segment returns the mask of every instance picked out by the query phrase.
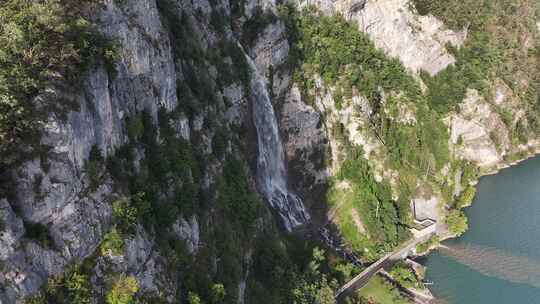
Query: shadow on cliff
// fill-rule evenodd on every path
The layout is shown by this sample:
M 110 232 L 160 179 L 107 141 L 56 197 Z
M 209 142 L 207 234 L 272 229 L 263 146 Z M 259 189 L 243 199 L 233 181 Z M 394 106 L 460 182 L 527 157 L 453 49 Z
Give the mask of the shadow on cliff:
M 310 223 L 297 230 L 300 234 L 315 235 L 319 229 L 327 224 L 327 215 L 329 211 L 327 203 L 327 193 L 329 189 L 327 177 L 327 164 L 331 162 L 328 158 L 329 142 L 323 121 L 323 117 L 313 108 L 305 104 L 300 96 L 294 96 L 292 89 L 287 96 L 279 99 L 275 105 L 282 138 L 286 153 L 289 188 L 301 197 L 311 217 Z

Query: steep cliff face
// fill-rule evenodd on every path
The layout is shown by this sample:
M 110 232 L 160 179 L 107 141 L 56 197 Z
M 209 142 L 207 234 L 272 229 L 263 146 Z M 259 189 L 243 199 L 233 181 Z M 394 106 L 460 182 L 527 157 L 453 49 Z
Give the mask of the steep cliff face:
M 25 226 L 28 235 L 28 225 L 40 225 L 46 228 L 52 244 L 48 249 L 24 237 L 24 233 L 4 234 L 2 240 L 10 239 L 10 243 L 2 244 L 3 258 L 2 284 L 5 288 L 2 296 L 7 304 L 17 297 L 26 296 L 35 292 L 47 277 L 60 274 L 69 263 L 80 262 L 95 251 L 110 224 L 111 208 L 108 197 L 115 194 L 111 178 L 104 174 L 98 188 L 92 189 L 84 164 L 88 157 L 92 146 L 97 145 L 106 157 L 128 140 L 124 125 L 124 118 L 144 109 L 156 117 L 160 105 L 172 110 L 177 106 L 175 69 L 169 40 L 161 23 L 156 4 L 152 2 L 133 1 L 122 8 L 109 3 L 97 12 L 98 23 L 106 35 L 118 38 L 122 46 L 122 60 L 116 64 L 117 74 L 114 78 L 101 66 L 97 66 L 87 73 L 82 88 L 76 96 L 71 96 L 80 107 L 79 111 L 67 113 L 67 119 L 51 113 L 44 127 L 41 143 L 52 148 L 45 158 L 27 161 L 11 173 L 15 184 L 14 195 L 5 206 L 6 210 L 5 217 L 17 210 L 17 219 L 30 224 Z M 62 99 L 64 92 L 56 91 L 57 98 Z M 155 46 L 149 38 L 161 42 Z
M 0 303 L 12 303 L 36 293 L 49 278 L 61 276 L 69 266 L 84 262 L 92 265 L 88 273 L 94 302 L 103 297 L 110 287 L 110 273 L 122 273 L 137 279 L 139 294 L 162 298 L 165 302 L 176 302 L 180 294 L 178 273 L 167 270 L 171 260 L 158 244 L 160 238 L 155 229 L 138 223 L 130 234 L 124 235 L 122 250 L 115 252 L 100 249 L 112 228 L 119 226 L 111 203 L 133 192 L 125 183 L 130 177 L 100 166 L 96 177 L 89 170 L 91 149 L 97 149 L 104 159 L 117 157 L 119 148 L 128 148 L 133 155 L 134 174 L 141 176 L 148 168 L 149 147 L 135 143 L 133 121 L 143 113 L 149 116 L 154 126 L 169 125 L 175 133 L 173 137 L 190 143 L 205 162 L 200 164 L 200 178 L 194 191 L 206 192 L 211 202 L 216 195 L 215 188 L 229 154 L 245 163 L 243 152 L 250 145 L 256 152 L 259 145 L 246 142 L 246 126 L 253 123 L 248 106 L 249 100 L 256 102 L 260 96 L 250 96 L 250 78 L 257 74 L 268 74 L 269 66 L 279 64 L 287 55 L 288 47 L 282 23 L 276 22 L 266 28 L 257 41 L 248 41 L 246 55 L 237 43 L 244 43 L 242 25 L 261 9 L 275 12 L 275 4 L 267 1 L 234 3 L 233 13 L 228 1 L 105 1 L 91 17 L 104 35 L 118 42 L 120 56 L 111 75 L 100 63 L 83 75 L 82 87 L 73 97 L 58 89 L 54 93 L 58 99 L 65 97 L 74 100 L 79 110 L 68 112 L 65 118 L 51 112 L 43 128 L 41 145 L 52 147 L 46 155 L 26 161 L 11 172 L 13 195 L 0 201 L 3 228 L 0 237 Z M 202 246 L 209 251 L 215 223 L 230 221 L 211 214 L 222 208 L 207 201 L 197 214 L 180 214 L 166 230 L 172 239 L 183 241 L 189 255 L 195 256 Z M 253 239 L 260 231 L 273 230 L 268 222 L 268 211 L 263 208 L 262 213 L 255 216 L 261 221 L 256 228 L 241 236 L 245 245 L 234 254 L 249 267 L 249 253 Z M 221 271 L 220 252 L 215 252 L 209 258 L 214 260 L 213 272 Z M 257 61 L 257 67 L 242 66 L 245 62 L 244 56 L 251 56 Z M 232 297 L 243 301 L 245 287 Z M 176 115 L 164 118 L 157 113 L 163 110 Z M 240 278 L 246 283 L 247 270 L 241 270 Z M 284 201 L 284 216 L 292 216 L 287 211 L 289 207 Z M 250 186 L 253 192 L 255 179 L 250 177 Z M 295 224 L 301 224 L 307 215 L 303 215 Z M 261 181 L 266 178 L 267 172 L 261 172 Z
M 502 155 L 509 147 L 508 131 L 506 130 L 506 126 L 496 113 L 491 110 L 489 104 L 482 100 L 477 91 L 469 91 L 467 97 L 460 106 L 461 110 L 459 115 L 452 116 L 449 123 L 451 130 L 450 139 L 453 145 L 462 144 L 456 151 L 461 157 L 475 162 L 480 166 L 488 167 L 493 166 L 502 161 Z M 494 144 L 495 139 L 499 143 L 499 147 Z

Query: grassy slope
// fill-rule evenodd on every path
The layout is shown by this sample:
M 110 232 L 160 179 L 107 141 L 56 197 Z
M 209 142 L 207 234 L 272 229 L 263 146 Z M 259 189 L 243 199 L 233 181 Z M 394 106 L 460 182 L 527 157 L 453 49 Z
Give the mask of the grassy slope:
M 365 287 L 364 287 L 359 291 L 359 295 L 369 300 L 374 300 L 374 303 L 381 304 L 407 304 L 411 303 L 402 297 L 396 289 L 382 278 L 379 276 L 374 276 L 370 280 Z

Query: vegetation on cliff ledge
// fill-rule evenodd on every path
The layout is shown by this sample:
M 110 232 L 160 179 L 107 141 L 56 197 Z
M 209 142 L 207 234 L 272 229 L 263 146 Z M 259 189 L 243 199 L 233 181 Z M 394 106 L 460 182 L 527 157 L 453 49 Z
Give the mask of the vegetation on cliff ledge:
M 443 21 L 446 25 L 455 30 L 467 30 L 468 36 L 463 46 L 458 49 L 448 48 L 456 57 L 457 62 L 432 78 L 425 73 L 422 77 L 429 89 L 429 99 L 434 108 L 441 112 L 456 110 L 457 104 L 463 100 L 467 88 L 475 88 L 488 97 L 495 80 L 502 80 L 519 99 L 521 109 L 526 111 L 526 118 L 515 121 L 505 118 L 505 122 L 510 129 L 514 141 L 523 142 L 532 133 L 540 131 L 540 35 L 536 22 L 540 16 L 540 7 L 537 0 L 452 0 L 446 1 L 415 0 L 410 1 L 421 15 L 431 14 Z M 502 112 L 503 119 L 506 114 Z
M 407 217 L 409 209 L 408 201 L 396 201 L 392 199 L 390 184 L 383 182 L 376 182 L 367 160 L 363 159 L 361 150 L 345 160 L 335 182 L 339 184 L 343 182 L 345 186 L 335 185 L 329 196 L 330 202 L 339 210 L 338 221 L 340 230 L 346 240 L 350 242 L 354 250 L 360 253 L 365 260 L 372 261 L 410 237 L 407 224 Z M 364 225 L 365 233 L 359 233 L 359 225 Z M 337 193 L 345 193 L 345 195 L 336 197 Z
M 330 203 L 338 210 L 337 221 L 341 232 L 350 245 L 367 260 L 372 260 L 408 238 L 408 230 L 411 226 L 410 201 L 420 182 L 436 184 L 442 188 L 449 187 L 441 182 L 440 171 L 451 160 L 448 145 L 448 132 L 440 114 L 433 110 L 426 95 L 422 93 L 419 83 L 397 59 L 389 58 L 370 41 L 366 34 L 360 32 L 355 24 L 348 23 L 341 15 L 326 16 L 311 6 L 298 13 L 292 6 L 282 6 L 280 12 L 286 23 L 290 40 L 294 42 L 291 52 L 291 65 L 294 69 L 296 83 L 302 88 L 302 97 L 309 102 L 326 87 L 331 88 L 334 104 L 338 111 L 350 105 L 353 96 L 363 96 L 369 101 L 369 113 L 356 113 L 370 121 L 367 126 L 359 131 L 368 133 L 369 137 L 376 139 L 381 144 L 380 155 L 370 155 L 370 158 L 384 159 L 384 165 L 397 173 L 397 183 L 392 186 L 387 178 L 375 182 L 373 167 L 369 165 L 361 148 L 350 143 L 348 134 L 343 125 L 332 126 L 335 139 L 341 143 L 344 159 L 332 160 L 342 165 L 329 193 Z M 414 122 L 402 122 L 400 109 L 403 105 L 411 109 Z M 322 80 L 322 88 L 315 85 L 319 76 Z M 351 110 L 362 112 L 360 108 Z
M 98 62 L 104 62 L 112 71 L 112 62 L 116 57 L 115 44 L 98 33 L 94 26 L 83 14 L 84 7 L 89 4 L 78 1 L 67 0 L 33 1 L 7 0 L 2 2 L 0 9 L 0 79 L 0 152 L 3 156 L 0 160 L 0 168 L 22 160 L 21 151 L 29 151 L 21 148 L 21 144 L 35 144 L 35 139 L 39 137 L 39 126 L 51 111 L 60 114 L 65 110 L 77 108 L 69 99 L 56 96 L 51 89 L 60 86 L 65 90 L 75 90 L 83 72 Z M 33 150 L 40 150 L 37 146 Z

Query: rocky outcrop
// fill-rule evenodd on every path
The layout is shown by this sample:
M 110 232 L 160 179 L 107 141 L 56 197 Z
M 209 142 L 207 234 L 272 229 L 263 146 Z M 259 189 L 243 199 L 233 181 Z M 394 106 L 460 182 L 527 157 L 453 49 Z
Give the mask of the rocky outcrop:
M 114 255 L 110 253 L 106 255 L 98 256 L 97 255 L 90 279 L 94 296 L 92 303 L 100 303 L 99 298 L 107 292 L 107 286 L 110 281 L 116 279 L 121 275 L 132 276 L 137 280 L 140 294 L 147 295 L 157 295 L 168 302 L 173 302 L 175 298 L 175 294 L 177 289 L 175 273 L 167 270 L 166 259 L 161 256 L 153 237 L 140 226 L 138 226 L 134 235 L 124 240 L 123 250 L 121 255 Z
M 0 237 L 0 259 L 3 261 L 13 254 L 16 248 L 15 244 L 16 245 L 20 240 L 25 232 L 22 220 L 18 217 L 16 215 L 10 206 L 4 198 L 0 202 L 0 224 L 1 228 Z
M 315 177 L 304 186 L 314 185 L 325 181 L 328 175 L 327 169 L 324 165 L 324 148 L 327 142 L 327 136 L 322 119 L 321 114 L 312 107 L 303 103 L 298 89 L 295 85 L 290 91 L 284 104 L 281 110 L 281 121 L 282 127 L 286 136 L 286 143 L 287 155 L 289 159 L 299 162 L 297 170 L 302 170 L 306 174 Z
M 422 221 L 427 219 L 438 220 L 440 214 L 438 205 L 439 201 L 436 196 L 431 196 L 427 198 L 420 196 L 412 199 L 412 209 L 414 213 L 415 220 Z
M 284 135 L 284 143 L 289 164 L 289 172 L 293 188 L 298 190 L 308 205 L 314 206 L 324 204 L 325 186 L 330 173 L 327 167 L 327 159 L 328 138 L 325 127 L 325 123 L 320 113 L 312 107 L 305 104 L 301 98 L 300 93 L 297 87 L 293 86 L 289 93 L 283 100 L 280 113 L 280 122 L 281 130 Z
M 391 1 L 367 1 L 364 9 L 351 13 L 351 19 L 357 21 L 360 29 L 368 34 L 377 47 L 381 48 L 390 56 L 399 58 L 405 66 L 414 71 L 424 70 L 434 75 L 456 61 L 446 49 L 446 43 L 457 46 L 462 44 L 466 36 L 466 31 L 456 32 L 446 29 L 442 22 L 431 16 L 419 16 L 410 10 L 409 0 L 393 0 Z
M 289 53 L 289 43 L 287 40 L 285 26 L 281 20 L 276 20 L 276 21 L 267 25 L 259 35 L 253 46 L 249 51 L 250 57 L 254 58 L 258 70 L 265 71 L 269 71 L 271 68 L 278 67 L 284 63 Z
M 178 219 L 176 223 L 172 227 L 175 234 L 180 240 L 183 240 L 186 244 L 188 252 L 191 254 L 195 253 L 199 247 L 200 231 L 198 220 L 194 215 L 187 220 L 183 218 Z
M 450 128 L 450 138 L 451 144 L 455 146 L 455 153 L 462 158 L 476 163 L 481 167 L 489 167 L 501 162 L 510 144 L 506 126 L 497 113 L 495 113 L 490 105 L 484 101 L 475 90 L 469 90 L 465 99 L 460 106 L 459 114 L 456 114 L 447 119 L 448 124 Z
M 359 29 L 367 34 L 378 48 L 382 49 L 391 57 L 399 58 L 404 66 L 415 72 L 423 70 L 433 75 L 455 62 L 455 58 L 446 50 L 446 43 L 456 46 L 460 46 L 466 38 L 467 31 L 455 32 L 446 28 L 441 21 L 432 16 L 420 16 L 415 13 L 408 0 L 342 0 L 336 1 L 322 0 L 314 1 L 300 1 L 301 6 L 314 5 L 329 15 L 339 13 L 351 21 L 358 24 Z

